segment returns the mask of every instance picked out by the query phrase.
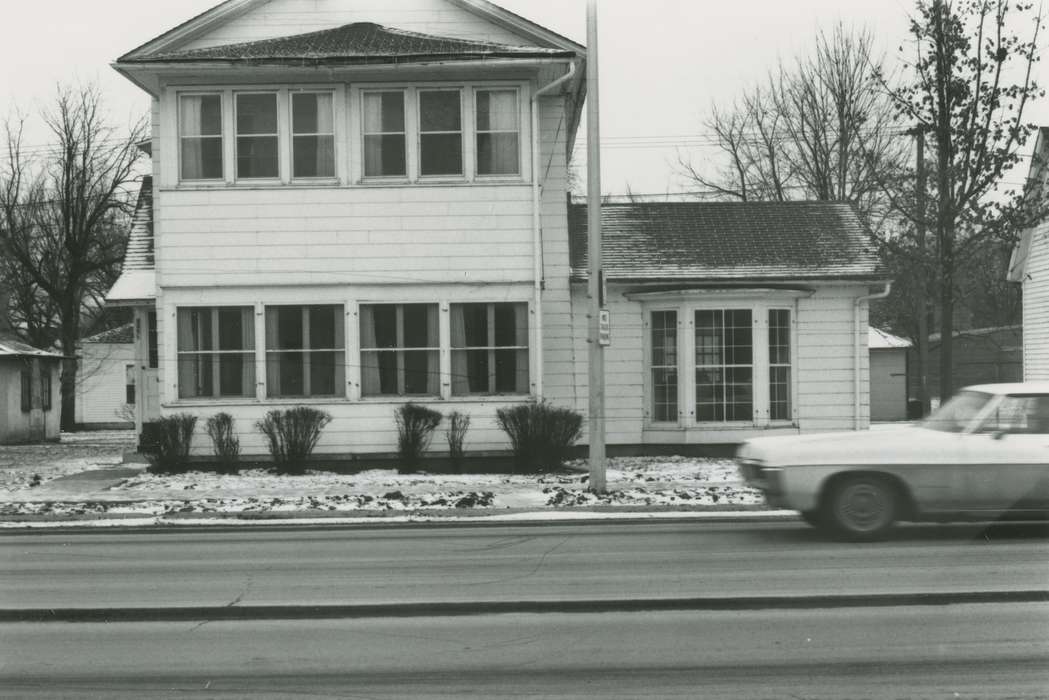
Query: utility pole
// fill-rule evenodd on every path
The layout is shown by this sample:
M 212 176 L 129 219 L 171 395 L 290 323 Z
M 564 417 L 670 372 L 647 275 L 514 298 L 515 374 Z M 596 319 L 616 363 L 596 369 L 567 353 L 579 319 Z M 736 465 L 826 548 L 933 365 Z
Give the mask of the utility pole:
M 598 43 L 596 0 L 588 0 L 587 11 L 587 132 L 588 154 L 587 166 L 588 182 L 588 229 L 589 363 L 589 490 L 595 493 L 604 493 L 606 489 L 604 349 L 601 339 L 601 322 L 608 317 L 603 312 L 604 298 L 601 241 L 601 207 Z
M 923 269 L 918 277 L 920 281 L 918 319 L 918 396 L 923 416 L 930 413 L 931 405 L 928 382 L 929 368 L 929 355 L 928 308 L 925 291 L 926 274 Z M 919 258 L 924 269 L 926 246 L 926 198 L 927 174 L 924 155 L 925 127 L 918 126 L 908 132 L 916 137 L 916 187 L 915 198 L 917 213 L 915 218 Z

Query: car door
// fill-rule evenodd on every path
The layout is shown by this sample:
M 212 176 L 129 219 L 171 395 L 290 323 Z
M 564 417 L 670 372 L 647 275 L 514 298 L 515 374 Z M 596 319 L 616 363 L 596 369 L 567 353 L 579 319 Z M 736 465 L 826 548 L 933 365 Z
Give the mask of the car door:
M 958 509 L 1000 512 L 1006 510 L 1043 510 L 1049 508 L 1049 394 L 1009 394 L 1000 399 L 976 430 L 964 435 L 964 477 L 958 482 L 961 487 L 957 500 Z

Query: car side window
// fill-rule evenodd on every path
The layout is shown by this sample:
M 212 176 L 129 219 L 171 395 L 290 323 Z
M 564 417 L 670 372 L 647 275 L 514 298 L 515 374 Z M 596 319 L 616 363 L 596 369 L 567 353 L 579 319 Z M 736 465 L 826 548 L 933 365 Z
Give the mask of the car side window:
M 993 433 L 1049 434 L 1049 395 L 1005 396 L 992 415 L 988 417 L 980 432 Z

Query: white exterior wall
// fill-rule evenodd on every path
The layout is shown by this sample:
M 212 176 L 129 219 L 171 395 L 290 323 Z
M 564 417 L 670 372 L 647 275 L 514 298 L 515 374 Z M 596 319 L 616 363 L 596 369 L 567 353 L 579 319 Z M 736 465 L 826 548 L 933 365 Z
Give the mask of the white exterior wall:
M 184 49 L 193 49 L 286 36 L 329 29 L 356 22 L 372 22 L 394 28 L 440 36 L 516 45 L 527 43 L 521 37 L 489 23 L 478 16 L 443 0 L 334 0 L 272 0 L 254 10 L 226 23 L 212 32 L 185 45 Z
M 720 301 L 720 295 L 691 299 L 684 304 L 701 304 L 714 308 L 746 308 L 753 303 L 760 307 L 792 308 L 795 324 L 793 350 L 794 426 L 777 423 L 752 427 L 692 424 L 683 389 L 679 389 L 679 408 L 684 414 L 679 425 L 650 425 L 648 378 L 648 332 L 645 309 L 673 309 L 681 305 L 681 301 L 640 301 L 628 299 L 614 284 L 609 287 L 607 306 L 611 313 L 611 345 L 605 351 L 606 389 L 606 440 L 610 444 L 736 443 L 759 434 L 852 430 L 854 425 L 854 297 L 867 293 L 866 287 L 824 287 L 810 297 L 791 298 L 732 296 Z M 587 292 L 584 284 L 573 285 L 572 301 L 577 320 L 573 347 L 576 382 L 576 408 L 586 415 L 588 396 Z M 860 309 L 861 428 L 869 427 L 867 313 L 865 302 Z M 678 315 L 679 358 L 684 356 L 684 334 L 688 332 L 687 320 Z M 765 362 L 761 343 L 755 343 L 755 364 Z M 689 380 L 679 359 L 679 387 Z M 755 384 L 756 397 L 766 390 Z M 758 372 L 756 382 L 764 375 Z
M 134 343 L 85 343 L 80 349 L 81 362 L 77 386 L 75 419 L 77 424 L 101 424 L 130 423 L 134 413 L 125 413 L 127 366 L 137 366 L 135 347 Z M 138 387 L 136 387 L 136 401 L 138 398 Z
M 1025 381 L 1042 380 L 1049 380 L 1049 222 L 1044 222 L 1033 231 L 1026 267 L 1026 275 L 1022 285 L 1023 339 L 1023 353 L 1024 377 Z

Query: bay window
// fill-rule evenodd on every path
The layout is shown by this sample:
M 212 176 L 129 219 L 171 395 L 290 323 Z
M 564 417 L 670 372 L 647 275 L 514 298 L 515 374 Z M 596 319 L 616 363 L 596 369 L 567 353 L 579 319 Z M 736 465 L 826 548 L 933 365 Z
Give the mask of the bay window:
M 660 429 L 722 424 L 767 424 L 793 421 L 794 370 L 792 365 L 794 335 L 793 310 L 762 304 L 726 304 L 724 308 L 708 308 L 702 305 L 684 302 L 672 309 L 646 309 L 647 413 L 650 423 Z
M 418 92 L 419 114 L 419 167 L 421 176 L 463 175 L 463 152 L 461 98 L 461 91 L 457 90 L 423 90 Z
M 361 385 L 362 397 L 380 396 L 439 395 L 440 391 L 438 308 L 437 304 L 368 304 L 360 306 Z
M 178 308 L 177 313 L 177 369 L 179 398 L 218 397 L 255 397 L 254 311 L 252 307 L 207 307 L 203 308 Z
M 518 94 L 515 89 L 485 90 L 476 91 L 476 140 L 477 174 L 482 176 L 489 175 L 520 175 L 520 113 L 518 103 Z
M 405 114 L 405 96 L 403 90 L 364 93 L 362 98 L 364 159 L 363 172 L 365 177 L 407 177 L 407 160 Z
M 181 95 L 179 101 L 180 176 L 182 180 L 221 180 L 223 176 L 222 99 L 220 94 L 208 94 L 206 95 Z
M 472 303 L 450 305 L 451 349 L 451 384 L 453 396 L 508 394 L 526 394 L 530 392 L 528 337 L 528 309 L 526 303 Z
M 271 306 L 266 308 L 266 384 L 268 397 L 327 397 L 344 395 L 345 359 L 344 353 L 343 310 L 342 305 L 319 305 L 315 306 Z
M 291 94 L 292 116 L 292 178 L 333 178 L 335 174 L 335 152 L 334 107 L 333 94 L 329 92 L 297 92 Z
M 280 177 L 279 159 L 278 101 L 275 93 L 236 93 L 236 179 L 276 179 Z

